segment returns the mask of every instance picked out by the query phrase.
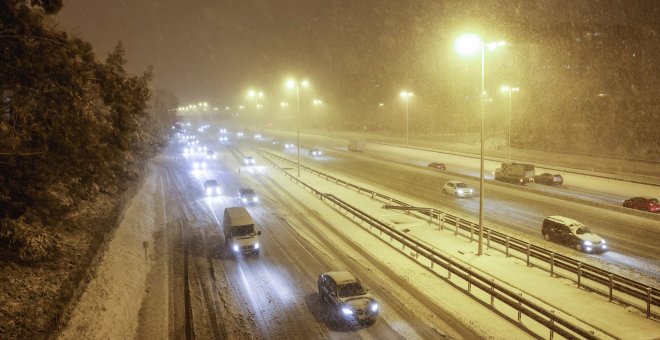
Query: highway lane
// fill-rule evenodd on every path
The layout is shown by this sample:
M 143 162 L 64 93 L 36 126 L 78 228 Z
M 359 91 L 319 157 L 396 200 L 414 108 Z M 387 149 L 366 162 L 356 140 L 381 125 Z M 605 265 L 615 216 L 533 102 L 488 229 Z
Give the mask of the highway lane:
M 630 267 L 657 285 L 660 269 L 659 261 L 660 245 L 660 223 L 656 220 L 637 216 L 551 197 L 538 193 L 532 193 L 519 190 L 514 186 L 505 186 L 486 183 L 484 211 L 486 224 L 502 231 L 521 235 L 540 245 L 580 258 L 588 258 L 601 263 L 606 267 L 619 266 L 624 272 Z M 357 181 L 413 198 L 424 206 L 431 206 L 443 210 L 449 210 L 476 222 L 478 212 L 478 179 L 464 178 L 461 179 L 477 190 L 473 198 L 461 199 L 442 194 L 441 187 L 446 180 L 457 179 L 451 172 L 436 171 L 401 161 L 396 156 L 392 163 L 381 153 L 373 157 L 369 152 L 361 153 L 350 153 L 339 147 L 337 142 L 331 142 L 330 146 L 314 143 L 313 147 L 322 147 L 325 152 L 325 156 L 313 158 L 307 155 L 306 150 L 311 144 L 303 144 L 301 158 L 304 163 L 323 171 L 328 171 L 341 177 L 353 178 Z M 610 243 L 611 250 L 603 254 L 582 254 L 568 248 L 543 241 L 540 231 L 543 218 L 550 215 L 562 215 L 576 219 L 586 224 Z M 279 152 L 295 162 L 295 152 L 282 150 L 281 148 L 266 145 L 263 147 Z
M 361 253 L 348 238 L 337 244 L 338 233 L 330 220 L 307 207 L 304 200 L 288 193 L 291 183 L 278 183 L 260 166 L 238 168 L 243 155 L 251 153 L 229 146 L 214 146 L 223 150 L 223 159 L 208 162 L 205 170 L 192 170 L 190 163 L 194 157 L 182 160 L 177 164 L 165 164 L 169 220 L 182 222 L 170 228 L 172 258 L 170 272 L 176 284 L 171 285 L 170 299 L 178 301 L 170 319 L 174 334 L 192 334 L 197 337 L 254 339 L 269 338 L 330 338 L 334 339 L 355 338 L 443 338 L 449 336 L 456 338 L 473 338 L 477 336 L 470 329 L 459 324 L 449 315 L 443 315 L 448 321 L 431 324 L 425 319 L 420 319 L 420 310 L 411 311 L 408 306 L 413 302 L 429 315 L 442 315 L 442 309 L 425 301 L 424 296 L 373 258 L 362 253 L 357 265 L 355 252 Z M 381 302 L 383 314 L 372 326 L 348 327 L 336 319 L 333 311 L 320 301 L 316 292 L 316 278 L 320 273 L 339 268 L 348 268 L 364 280 Z M 260 255 L 235 258 L 226 250 L 220 227 L 224 207 L 239 205 L 234 196 L 237 189 L 243 186 L 251 187 L 261 195 L 262 203 L 247 207 L 262 232 L 262 251 Z M 219 197 L 206 197 L 201 187 L 205 179 L 217 179 L 225 192 Z M 301 228 L 315 226 L 311 231 L 319 245 L 310 243 L 296 232 L 292 225 Z M 385 284 L 373 280 L 374 271 L 389 281 Z M 182 294 L 187 285 L 190 296 Z M 351 256 L 347 256 L 346 249 L 351 249 Z M 397 291 L 407 292 L 400 296 Z

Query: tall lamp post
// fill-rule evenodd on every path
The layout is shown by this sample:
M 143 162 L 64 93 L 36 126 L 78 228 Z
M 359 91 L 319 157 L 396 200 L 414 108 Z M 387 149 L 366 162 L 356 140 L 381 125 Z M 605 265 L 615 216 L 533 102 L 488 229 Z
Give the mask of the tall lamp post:
M 406 146 L 410 145 L 409 144 L 409 99 L 414 96 L 412 92 L 405 91 L 401 91 L 400 96 L 405 100 L 406 104 Z
M 297 118 L 297 173 L 297 177 L 300 177 L 300 86 L 307 87 L 309 86 L 309 81 L 305 80 L 300 81 L 291 79 L 286 82 L 287 87 L 292 89 L 293 88 L 297 89 L 296 90 Z
M 261 91 L 250 90 L 249 92 L 248 90 L 248 95 L 250 98 L 254 98 L 255 102 L 255 137 L 257 136 L 258 132 L 258 110 L 260 107 L 259 102 L 259 98 L 263 98 L 265 94 Z
M 515 92 L 519 92 L 519 88 L 515 87 L 503 86 L 501 89 L 502 92 L 508 93 L 509 101 L 508 122 L 508 161 L 511 162 L 511 128 L 512 106 L 512 93 Z
M 319 125 L 319 121 L 320 121 L 319 117 L 318 106 L 324 103 L 323 102 L 323 101 L 319 99 L 313 99 L 313 102 L 312 102 L 315 108 L 315 117 L 317 128 Z
M 503 41 L 484 43 L 479 36 L 473 34 L 469 34 L 461 37 L 456 41 L 455 46 L 459 54 L 463 56 L 470 56 L 480 51 L 481 53 L 481 82 L 480 105 L 480 184 L 479 189 L 480 193 L 479 206 L 479 220 L 478 243 L 478 251 L 477 255 L 483 255 L 483 213 L 484 191 L 484 138 L 483 134 L 484 118 L 485 86 L 485 72 L 484 68 L 485 62 L 485 48 L 492 50 L 507 44 Z

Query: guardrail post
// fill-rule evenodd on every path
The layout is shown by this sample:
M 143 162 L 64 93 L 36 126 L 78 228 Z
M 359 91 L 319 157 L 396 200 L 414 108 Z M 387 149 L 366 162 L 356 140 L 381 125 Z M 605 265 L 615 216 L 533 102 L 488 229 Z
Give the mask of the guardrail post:
M 431 256 L 429 258 L 431 262 L 430 268 L 434 269 L 432 268 L 434 268 L 434 263 L 435 263 L 434 259 L 434 255 L 431 254 Z
M 460 222 L 457 221 L 455 224 L 455 236 L 459 235 L 458 234 L 458 231 Z
M 612 302 L 613 296 L 613 274 L 609 274 L 609 302 Z
M 553 316 L 550 317 L 550 325 L 549 330 L 550 328 L 550 335 L 549 339 L 552 340 L 554 336 L 554 310 L 551 311 L 551 312 Z
M 510 257 L 509 256 L 509 244 L 510 240 L 509 236 L 506 236 L 506 258 Z
M 372 192 L 371 197 L 372 200 L 376 199 L 375 198 L 375 192 Z
M 428 220 L 429 225 L 431 225 L 433 221 L 433 217 L 432 210 L 430 207 L 428 210 L 429 218 L 429 222 Z
M 471 267 L 468 267 L 468 292 L 471 292 Z
M 451 262 L 447 262 L 448 275 L 448 279 L 451 280 Z
M 494 279 L 491 278 L 491 284 L 490 288 L 491 294 L 491 307 L 494 307 Z
M 647 306 L 646 315 L 647 319 L 649 319 L 651 315 L 651 297 L 652 289 L 653 288 L 649 287 L 647 289 Z
M 550 256 L 550 276 L 553 277 L 554 275 L 554 253 L 551 253 Z
M 486 231 L 487 243 L 487 249 L 490 249 L 490 230 L 488 230 Z
M 474 229 L 472 225 L 470 225 L 470 242 L 474 241 L 473 240 Z
M 582 269 L 581 268 L 582 265 L 579 261 L 577 264 L 578 269 L 577 270 L 577 283 L 578 289 L 581 288 L 581 273 Z
M 518 322 L 521 322 L 522 312 L 522 304 L 521 300 L 522 296 L 522 293 L 518 293 L 519 297 L 517 303 L 518 309 L 517 307 L 518 313 Z
M 444 214 L 440 217 L 440 230 L 444 230 L 445 217 Z
M 530 244 L 528 243 L 526 247 L 526 255 L 527 259 L 526 260 L 528 268 L 530 265 Z

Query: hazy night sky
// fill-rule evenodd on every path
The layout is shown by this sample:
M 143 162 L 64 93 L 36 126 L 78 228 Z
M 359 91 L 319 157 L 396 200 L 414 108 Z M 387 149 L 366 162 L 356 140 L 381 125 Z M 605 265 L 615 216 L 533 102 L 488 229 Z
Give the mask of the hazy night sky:
M 597 22 L 604 23 L 633 22 L 639 19 L 630 17 L 642 12 L 629 9 L 629 1 L 571 1 L 567 0 L 547 1 L 508 0 L 490 1 L 451 1 L 429 0 L 414 1 L 336 0 L 195 0 L 189 1 L 167 0 L 120 0 L 112 1 L 90 0 L 64 0 L 64 8 L 55 19 L 60 28 L 80 36 L 92 43 L 99 57 L 104 58 L 120 39 L 127 50 L 128 70 L 133 73 L 140 73 L 150 65 L 155 66 L 156 86 L 173 91 L 183 103 L 202 100 L 236 102 L 250 85 L 275 91 L 290 73 L 309 77 L 319 90 L 339 97 L 348 95 L 352 90 L 337 91 L 355 84 L 353 80 L 363 78 L 386 87 L 424 86 L 419 80 L 422 75 L 442 66 L 457 34 L 469 30 L 496 38 L 504 35 L 510 41 L 529 39 L 524 32 L 514 32 L 521 27 Z M 658 15 L 653 2 L 632 2 L 655 8 L 647 15 Z

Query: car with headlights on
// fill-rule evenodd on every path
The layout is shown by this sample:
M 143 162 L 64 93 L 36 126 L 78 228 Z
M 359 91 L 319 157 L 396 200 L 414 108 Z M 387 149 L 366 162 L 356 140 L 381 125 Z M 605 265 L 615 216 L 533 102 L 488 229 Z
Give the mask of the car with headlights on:
M 216 180 L 206 180 L 204 183 L 204 190 L 207 196 L 213 196 L 220 195 L 222 192 L 220 186 Z
M 660 212 L 660 203 L 657 198 L 645 197 L 635 197 L 628 199 L 623 202 L 623 207 L 625 207 L 644 211 L 653 212 L 653 213 Z
M 217 156 L 213 150 L 208 150 L 206 153 L 206 159 L 209 160 L 213 159 L 217 159 Z
M 295 148 L 295 144 L 291 143 L 285 143 L 284 146 L 285 149 L 288 149 Z
M 549 185 L 559 185 L 563 184 L 563 176 L 560 174 L 540 173 L 542 174 L 536 175 L 533 177 L 536 184 L 537 183 Z
M 317 149 L 310 149 L 308 152 L 309 155 L 312 156 L 321 156 L 323 154 L 321 150 Z
M 254 191 L 254 190 L 247 188 L 242 188 L 240 189 L 239 189 L 237 194 L 237 198 L 241 203 L 246 204 L 254 204 L 258 203 L 259 199 L 257 195 Z
M 379 313 L 379 306 L 376 300 L 372 295 L 353 274 L 346 271 L 332 271 L 324 273 L 319 276 L 317 281 L 319 297 L 329 305 L 340 319 L 347 322 L 374 322 Z
M 197 170 L 206 169 L 207 167 L 207 163 L 204 161 L 194 161 L 193 164 L 193 169 Z
M 256 164 L 256 160 L 251 156 L 248 156 L 244 157 L 244 164 L 247 165 L 254 165 Z
M 554 215 L 546 217 L 543 222 L 542 227 L 542 234 L 545 240 L 561 244 L 572 247 L 581 252 L 603 252 L 607 250 L 608 246 L 605 240 L 591 231 L 591 230 L 580 222 L 563 216 Z
M 446 194 L 451 194 L 457 197 L 471 197 L 474 190 L 464 183 L 459 181 L 447 181 L 443 187 L 443 192 Z
M 444 163 L 434 162 L 430 163 L 429 162 L 428 167 L 429 167 L 440 170 L 446 170 L 446 167 Z

